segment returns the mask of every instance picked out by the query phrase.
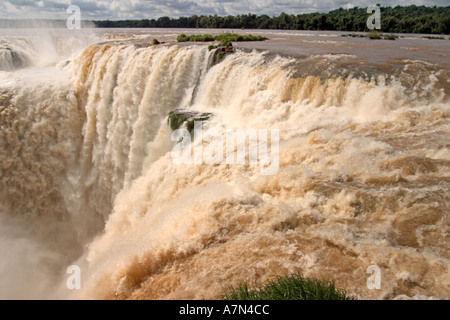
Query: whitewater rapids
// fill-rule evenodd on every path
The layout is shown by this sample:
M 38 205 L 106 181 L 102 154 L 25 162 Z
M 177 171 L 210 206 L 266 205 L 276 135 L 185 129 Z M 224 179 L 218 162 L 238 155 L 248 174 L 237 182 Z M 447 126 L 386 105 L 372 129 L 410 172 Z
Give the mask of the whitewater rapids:
M 438 64 L 408 59 L 398 61 L 393 69 L 357 64 L 358 57 L 350 54 L 326 54 L 295 58 L 254 50 L 238 50 L 214 65 L 214 52 L 202 45 L 148 45 L 146 41 L 111 40 L 99 43 L 70 40 L 71 46 L 53 43 L 50 57 L 38 41 L 22 37 L 2 37 L 0 43 L 0 241 L 0 298 L 17 299 L 217 299 L 229 287 L 245 281 L 255 286 L 277 275 L 293 273 L 332 281 L 359 299 L 450 299 L 449 291 L 450 117 L 448 70 Z M 205 130 L 250 129 L 277 129 L 280 133 L 279 171 L 275 176 L 261 176 L 260 164 L 175 165 L 171 158 L 171 130 L 167 123 L 168 112 L 181 109 L 214 114 L 205 124 Z M 81 290 L 70 291 L 66 285 L 69 265 L 79 265 L 81 272 Z M 367 285 L 369 266 L 378 266 L 381 273 L 381 290 L 370 290 Z

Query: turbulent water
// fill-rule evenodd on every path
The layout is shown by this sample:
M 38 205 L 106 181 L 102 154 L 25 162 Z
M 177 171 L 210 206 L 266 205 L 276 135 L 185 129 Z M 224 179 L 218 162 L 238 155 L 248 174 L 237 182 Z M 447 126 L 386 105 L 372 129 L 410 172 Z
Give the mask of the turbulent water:
M 408 57 L 386 63 L 368 63 L 353 52 L 292 56 L 242 47 L 215 64 L 215 51 L 203 45 L 177 45 L 173 42 L 151 47 L 150 40 L 128 36 L 41 37 L 9 35 L 0 36 L 0 268 L 0 298 L 27 299 L 219 299 L 226 288 L 244 281 L 256 286 L 274 276 L 292 273 L 332 281 L 358 299 L 449 299 L 450 112 L 448 69 L 444 64 Z M 167 115 L 177 109 L 213 114 L 204 124 L 204 130 L 279 130 L 279 171 L 273 176 L 261 175 L 261 164 L 175 164 L 171 155 L 174 147 Z M 67 268 L 76 264 L 81 270 L 81 290 L 69 290 Z M 381 288 L 369 289 L 370 266 L 378 266 Z M 422 41 L 417 51 L 432 50 L 435 43 L 449 47 L 446 40 Z

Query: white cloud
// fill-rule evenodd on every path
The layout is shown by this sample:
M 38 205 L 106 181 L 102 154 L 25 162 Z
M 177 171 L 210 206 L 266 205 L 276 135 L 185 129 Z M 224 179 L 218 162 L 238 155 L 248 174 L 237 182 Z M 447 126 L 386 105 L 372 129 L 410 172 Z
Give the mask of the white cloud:
M 349 8 L 355 6 L 364 7 L 378 3 L 384 6 L 408 5 L 412 4 L 432 6 L 448 6 L 448 0 L 417 0 L 413 1 L 399 0 L 386 1 L 380 0 L 363 0 L 356 3 L 345 0 L 200 0 L 196 1 L 188 0 L 103 0 L 96 1 L 88 0 L 42 0 L 38 1 L 28 0 L 1 0 L 0 5 L 0 19 L 23 18 L 62 19 L 67 18 L 66 9 L 70 5 L 77 5 L 81 8 L 83 19 L 131 19 L 154 18 L 165 16 L 175 17 L 197 15 L 210 15 L 214 14 L 223 15 L 233 15 L 251 13 L 260 14 L 277 15 L 282 12 L 296 14 L 314 12 L 326 12 L 340 7 Z

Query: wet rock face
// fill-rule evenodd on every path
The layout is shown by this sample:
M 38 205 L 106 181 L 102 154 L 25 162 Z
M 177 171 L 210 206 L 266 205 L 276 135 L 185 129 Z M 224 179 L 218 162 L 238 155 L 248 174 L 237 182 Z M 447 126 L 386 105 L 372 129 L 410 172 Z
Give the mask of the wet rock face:
M 19 53 L 18 53 L 11 48 L 7 46 L 3 46 L 5 47 L 0 47 L 0 70 L 6 70 L 15 69 L 19 68 L 23 66 L 24 62 L 22 58 Z
M 171 127 L 172 131 L 179 129 L 185 125 L 185 127 L 191 134 L 193 130 L 195 122 L 201 122 L 209 120 L 213 114 L 211 113 L 205 113 L 197 112 L 182 110 L 176 110 L 169 113 L 168 120 L 168 125 Z
M 234 49 L 231 44 L 230 45 L 217 47 L 215 53 L 214 51 L 213 63 L 214 65 L 219 63 L 224 59 L 226 55 L 232 54 L 235 52 Z M 212 46 L 214 47 L 210 47 L 210 49 L 214 49 L 216 47 Z

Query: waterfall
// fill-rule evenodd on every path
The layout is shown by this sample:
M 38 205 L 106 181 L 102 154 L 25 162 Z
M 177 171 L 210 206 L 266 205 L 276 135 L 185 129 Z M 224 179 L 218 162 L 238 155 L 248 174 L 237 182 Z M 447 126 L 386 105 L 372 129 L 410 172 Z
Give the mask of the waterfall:
M 448 148 L 450 106 L 446 92 L 447 71 L 418 60 L 402 60 L 401 67 L 385 74 L 348 66 L 354 55 L 321 55 L 302 59 L 270 55 L 266 52 L 237 50 L 216 64 L 207 46 L 145 45 L 124 41 L 112 41 L 90 45 L 73 55 L 41 62 L 36 45 L 28 40 L 9 38 L 0 43 L 0 224 L 1 272 L 12 276 L 0 279 L 0 298 L 24 298 L 157 299 L 217 299 L 225 287 L 244 281 L 260 282 L 283 272 L 330 279 L 362 298 L 429 297 L 448 298 L 448 240 L 449 179 L 450 155 Z M 204 134 L 234 130 L 279 130 L 279 170 L 272 176 L 261 175 L 261 163 L 174 164 L 171 153 L 176 143 L 167 124 L 169 112 L 176 111 L 213 115 L 203 123 Z M 371 291 L 364 286 L 367 268 L 374 263 L 384 269 L 382 291 Z M 71 291 L 66 286 L 67 266 L 81 266 L 81 290 Z M 192 140 L 192 146 L 207 146 L 208 142 Z

